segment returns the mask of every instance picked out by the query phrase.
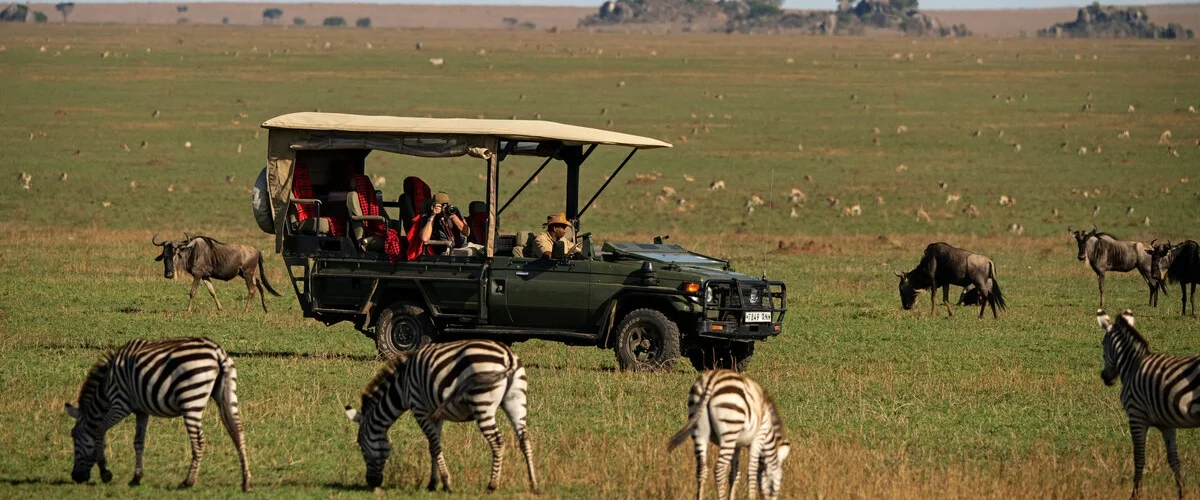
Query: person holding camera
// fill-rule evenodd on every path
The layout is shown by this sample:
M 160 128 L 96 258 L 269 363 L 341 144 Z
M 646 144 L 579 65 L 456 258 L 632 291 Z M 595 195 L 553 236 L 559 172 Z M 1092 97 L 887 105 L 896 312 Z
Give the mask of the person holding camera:
M 467 238 L 470 234 L 470 228 L 458 208 L 451 204 L 449 195 L 444 192 L 439 192 L 434 195 L 432 203 L 420 219 L 418 229 L 420 237 L 420 242 L 424 247 L 423 253 L 432 255 L 438 252 L 428 246 L 423 245 L 431 241 L 446 241 L 451 242 L 453 248 L 461 248 L 466 246 Z

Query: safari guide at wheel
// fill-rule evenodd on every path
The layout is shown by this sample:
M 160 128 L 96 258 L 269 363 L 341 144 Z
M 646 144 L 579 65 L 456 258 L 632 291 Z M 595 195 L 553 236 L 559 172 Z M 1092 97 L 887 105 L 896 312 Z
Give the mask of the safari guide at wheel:
M 468 247 L 467 239 L 470 234 L 470 227 L 463 218 L 459 209 L 451 204 L 449 195 L 444 192 L 438 192 L 433 196 L 432 203 L 418 219 L 418 230 L 412 233 L 418 235 L 417 242 L 410 241 L 408 247 L 408 260 L 414 260 L 421 254 L 432 255 L 447 253 L 450 249 L 427 244 L 431 242 L 449 242 L 452 248 L 461 248 Z
M 565 238 L 571 225 L 564 213 L 557 213 L 548 216 L 547 221 L 542 225 L 547 229 L 543 232 L 538 234 L 534 242 L 535 254 L 546 259 L 552 258 L 552 252 L 555 241 L 565 241 L 565 256 L 570 257 L 578 256 L 580 250 L 573 240 L 574 238 Z

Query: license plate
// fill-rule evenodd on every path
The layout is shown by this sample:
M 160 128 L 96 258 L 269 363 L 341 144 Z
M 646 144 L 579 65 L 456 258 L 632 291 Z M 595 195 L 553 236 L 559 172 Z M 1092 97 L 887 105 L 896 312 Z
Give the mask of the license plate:
M 771 322 L 772 317 L 771 312 L 767 311 L 768 312 L 746 312 L 745 314 L 744 321 L 747 323 L 767 323 Z

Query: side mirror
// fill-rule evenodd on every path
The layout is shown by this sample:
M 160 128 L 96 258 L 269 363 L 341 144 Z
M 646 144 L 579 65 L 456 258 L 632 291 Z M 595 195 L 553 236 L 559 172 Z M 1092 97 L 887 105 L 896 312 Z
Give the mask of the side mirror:
M 551 259 L 557 261 L 561 261 L 566 259 L 566 242 L 562 240 L 554 241 L 551 254 Z

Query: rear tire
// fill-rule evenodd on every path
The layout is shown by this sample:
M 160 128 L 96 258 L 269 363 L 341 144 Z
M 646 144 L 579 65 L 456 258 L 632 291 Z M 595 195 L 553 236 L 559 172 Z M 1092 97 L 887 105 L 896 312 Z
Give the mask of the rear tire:
M 698 371 L 703 371 L 717 369 L 726 369 L 744 372 L 754 352 L 754 342 L 740 342 L 724 344 L 704 342 L 689 350 L 688 357 L 693 367 Z
M 662 313 L 652 309 L 637 309 L 626 315 L 617 328 L 615 352 L 621 371 L 649 372 L 668 371 L 673 368 L 680 354 L 679 330 L 675 323 Z
M 434 331 L 433 325 L 428 313 L 421 308 L 410 304 L 399 302 L 389 306 L 381 312 L 377 321 L 375 340 L 379 356 L 385 360 L 393 358 L 404 352 L 425 346 L 432 342 L 432 338 Z

